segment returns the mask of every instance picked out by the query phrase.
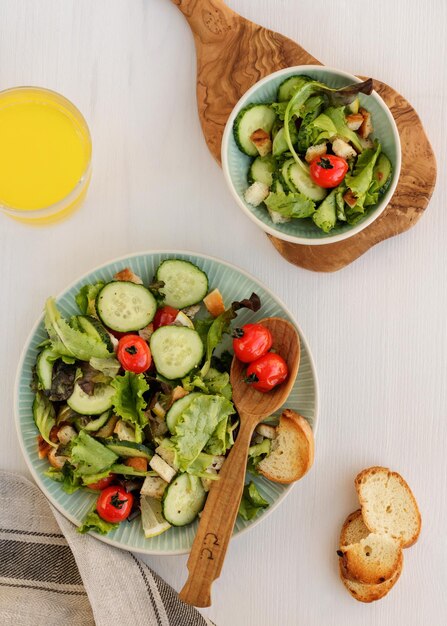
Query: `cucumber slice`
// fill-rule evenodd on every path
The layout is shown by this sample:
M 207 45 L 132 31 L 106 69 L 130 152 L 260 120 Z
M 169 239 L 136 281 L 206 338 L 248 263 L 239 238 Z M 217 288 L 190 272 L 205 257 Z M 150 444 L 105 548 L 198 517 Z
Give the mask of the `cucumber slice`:
M 144 534 L 147 539 L 159 535 L 169 529 L 171 526 L 164 518 L 162 512 L 162 505 L 160 501 L 152 497 L 142 495 L 140 498 L 141 520 Z
M 188 407 L 195 398 L 203 394 L 199 392 L 193 392 L 175 401 L 169 410 L 166 415 L 166 423 L 171 434 L 174 434 L 176 424 L 180 416 Z
M 248 182 L 250 185 L 254 182 L 260 182 L 270 187 L 273 181 L 273 174 L 276 166 L 274 158 L 271 156 L 266 156 L 264 157 L 259 157 L 254 160 L 250 167 L 248 175 Z
M 348 113 L 353 114 L 357 114 L 359 110 L 360 106 L 360 102 L 358 97 L 350 103 L 350 104 L 347 105 L 346 109 Z
M 173 482 L 169 485 L 165 491 L 162 504 L 163 515 L 167 522 L 174 526 L 184 526 L 192 522 L 203 508 L 206 498 L 206 494 L 199 477 L 184 473 L 177 476 Z
M 106 439 L 101 441 L 106 447 L 120 457 L 129 458 L 134 457 L 143 458 L 149 461 L 152 458 L 153 454 L 150 449 L 143 445 L 135 442 L 127 441 L 118 441 L 111 439 Z
M 289 174 L 289 170 L 290 166 L 294 164 L 295 160 L 292 158 L 285 161 L 282 166 L 280 173 L 283 181 L 287 187 L 286 192 L 290 191 L 295 193 L 299 190 L 295 186 L 290 179 Z
M 86 316 L 77 316 L 77 320 L 80 330 L 81 330 L 96 340 L 101 341 L 106 345 L 109 352 L 113 354 L 114 348 L 110 336 L 103 326 L 98 320 L 93 317 L 85 315 Z
M 38 355 L 36 363 L 36 372 L 39 382 L 41 386 L 44 390 L 51 390 L 52 384 L 52 376 L 53 368 L 54 364 L 58 357 L 52 350 L 51 348 L 46 348 Z
M 160 291 L 164 298 L 164 304 L 180 309 L 199 303 L 206 295 L 208 291 L 208 277 L 204 272 L 191 262 L 174 259 L 168 259 L 160 264 L 157 270 L 156 277 L 157 281 L 162 281 L 164 284 Z
M 378 158 L 373 171 L 373 178 L 377 183 L 378 187 L 376 188 L 381 191 L 385 186 L 388 187 L 391 179 L 392 170 L 392 166 L 390 161 L 387 156 L 383 153 L 381 153 Z
M 115 281 L 105 285 L 98 294 L 96 302 L 97 311 L 100 318 L 104 325 L 113 330 L 120 332 L 127 332 L 141 329 L 147 326 L 152 320 L 155 314 L 157 306 L 155 298 L 149 290 L 142 285 L 124 281 Z
M 55 445 L 50 439 L 50 434 L 51 430 L 56 423 L 55 411 L 52 403 L 42 392 L 38 391 L 35 397 L 32 408 L 34 421 L 39 432 L 46 442 L 53 446 Z
M 161 327 L 154 332 L 150 339 L 150 348 L 157 372 L 168 380 L 172 380 L 184 377 L 195 367 L 199 364 L 203 356 L 204 348 L 202 341 L 198 333 L 194 330 L 184 327 L 174 325 Z
M 255 130 L 262 129 L 268 133 L 271 133 L 276 116 L 275 112 L 269 105 L 261 104 L 251 104 L 241 110 L 237 116 L 234 123 L 233 128 L 234 137 L 239 149 L 246 154 L 250 156 L 257 156 L 259 152 L 253 143 L 250 138 Z
M 310 174 L 306 173 L 303 168 L 294 161 L 288 168 L 287 174 L 290 181 L 294 187 L 306 197 L 316 202 L 323 200 L 327 194 L 327 190 L 321 187 L 312 181 Z
M 295 75 L 286 79 L 282 82 L 278 88 L 277 97 L 277 102 L 284 102 L 289 101 L 297 89 L 307 82 L 312 80 L 309 76 L 303 75 Z
M 72 394 L 68 399 L 66 404 L 80 415 L 100 415 L 112 407 L 112 398 L 115 393 L 115 389 L 112 386 L 103 384 L 96 384 L 94 388 L 94 392 L 91 396 L 84 392 L 76 383 Z
M 106 424 L 109 419 L 111 415 L 110 410 L 107 410 L 98 417 L 98 418 L 90 420 L 85 426 L 80 427 L 89 432 L 96 432 Z

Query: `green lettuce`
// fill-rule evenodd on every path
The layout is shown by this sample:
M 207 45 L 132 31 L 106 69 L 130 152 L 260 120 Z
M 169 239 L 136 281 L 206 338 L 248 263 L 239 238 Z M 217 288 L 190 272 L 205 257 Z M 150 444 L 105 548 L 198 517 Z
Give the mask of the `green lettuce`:
M 189 465 L 187 469 L 187 473 L 198 476 L 200 478 L 209 478 L 212 480 L 218 480 L 218 475 L 207 471 L 214 461 L 214 457 L 212 454 L 208 454 L 201 452 L 193 462 Z
M 76 467 L 75 474 L 79 477 L 101 473 L 112 466 L 113 463 L 117 460 L 118 456 L 98 441 L 86 433 L 85 431 L 81 430 L 77 437 L 72 440 L 71 445 L 71 460 Z
M 378 142 L 374 149 L 366 149 L 358 158 L 354 170 L 352 174 L 347 174 L 345 178 L 345 185 L 359 198 L 367 194 L 373 181 L 373 175 L 374 167 L 381 150 L 381 146 Z
M 327 116 L 332 120 L 336 129 L 336 135 L 351 143 L 356 148 L 359 153 L 363 152 L 363 147 L 359 137 L 355 132 L 348 127 L 344 111 L 344 107 L 334 107 L 326 109 L 325 114 Z
M 284 217 L 293 218 L 304 218 L 309 217 L 315 212 L 315 203 L 311 200 L 300 193 L 279 193 L 271 192 L 265 200 L 265 203 L 269 210 L 278 213 Z
M 254 474 L 257 474 L 257 467 L 258 463 L 270 453 L 271 447 L 271 443 L 269 439 L 265 438 L 261 443 L 250 446 L 248 453 L 247 470 Z
M 107 534 L 114 529 L 118 528 L 119 524 L 115 523 L 111 523 L 104 520 L 100 517 L 96 511 L 91 511 L 86 517 L 83 523 L 77 530 L 79 533 L 84 534 L 90 531 L 96 532 L 103 535 Z
M 92 357 L 89 362 L 92 368 L 102 373 L 109 378 L 114 378 L 118 373 L 121 367 L 120 362 L 114 357 L 113 356 L 106 358 L 102 358 Z
M 81 331 L 71 327 L 67 321 L 62 317 L 56 306 L 54 298 L 49 298 L 46 303 L 45 310 L 45 327 L 51 341 L 52 350 L 60 356 L 65 357 L 73 358 L 85 361 L 89 361 L 92 357 L 105 358 L 112 356 L 107 347 L 101 340 L 92 337 Z
M 239 515 L 245 520 L 249 520 L 256 516 L 261 509 L 267 508 L 269 504 L 260 494 L 255 484 L 252 481 L 244 487 L 243 494 L 239 509 Z
M 102 281 L 95 284 L 88 284 L 83 286 L 78 293 L 75 298 L 75 300 L 80 310 L 84 314 L 91 315 L 97 318 L 96 307 L 96 299 L 99 292 L 104 286 L 106 284 Z
M 132 372 L 126 371 L 124 375 L 118 376 L 113 380 L 111 384 L 115 389 L 115 393 L 112 399 L 115 413 L 125 421 L 130 423 L 135 429 L 136 442 L 141 443 L 143 439 L 143 429 L 148 423 L 148 418 L 144 412 L 147 404 L 142 395 L 149 390 L 149 386 L 145 379 L 143 374 L 136 374 Z
M 336 201 L 337 187 L 330 192 L 319 206 L 313 215 L 312 218 L 317 227 L 324 231 L 322 232 L 329 233 L 334 227 L 337 220 L 337 206 Z
M 221 420 L 213 432 L 205 447 L 205 451 L 213 455 L 225 455 L 227 448 L 227 431 L 228 417 Z
M 211 367 L 205 377 L 203 377 L 198 374 L 192 374 L 182 379 L 182 385 L 186 390 L 190 392 L 196 389 L 200 389 L 204 393 L 213 395 L 217 394 L 225 397 L 230 400 L 232 395 L 232 389 L 228 372 L 220 372 Z
M 213 353 L 215 349 L 223 339 L 223 335 L 231 332 L 231 322 L 237 315 L 237 311 L 242 308 L 247 308 L 255 312 L 258 311 L 261 305 L 259 297 L 253 292 L 250 298 L 233 302 L 230 307 L 212 321 L 206 334 L 205 349 L 205 362 L 200 371 L 200 375 L 202 378 L 206 376 L 211 366 L 211 361 Z
M 201 395 L 193 400 L 180 416 L 175 427 L 175 435 L 170 439 L 177 451 L 177 458 L 180 471 L 185 471 L 195 460 L 206 445 L 216 429 L 219 423 L 235 412 L 233 405 L 230 401 L 221 396 L 211 396 Z

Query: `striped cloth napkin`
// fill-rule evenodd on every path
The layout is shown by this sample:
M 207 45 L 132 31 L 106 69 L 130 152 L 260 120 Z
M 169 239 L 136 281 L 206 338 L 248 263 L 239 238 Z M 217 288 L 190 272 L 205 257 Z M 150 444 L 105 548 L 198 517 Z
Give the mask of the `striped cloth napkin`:
M 195 609 L 180 601 L 176 592 L 146 565 L 132 554 L 109 546 L 88 535 L 80 535 L 72 524 L 51 507 L 39 489 L 25 478 L 0 470 L 0 624 L 19 626 L 55 625 L 84 626 L 110 626 L 114 624 L 125 626 L 210 626 L 213 624 Z

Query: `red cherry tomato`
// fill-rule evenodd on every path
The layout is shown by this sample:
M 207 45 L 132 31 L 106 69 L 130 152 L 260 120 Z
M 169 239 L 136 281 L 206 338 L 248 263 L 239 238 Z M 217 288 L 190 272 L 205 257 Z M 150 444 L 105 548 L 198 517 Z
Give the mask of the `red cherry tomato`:
M 110 486 L 112 482 L 113 482 L 115 478 L 115 474 L 111 474 L 101 479 L 94 483 L 87 485 L 88 488 L 91 489 L 95 490 L 100 491 Z
M 241 328 L 236 328 L 233 332 L 233 348 L 235 356 L 241 361 L 245 363 L 252 362 L 268 352 L 272 345 L 273 341 L 270 330 L 261 324 L 254 323 L 245 325 Z
M 171 325 L 175 320 L 180 310 L 174 308 L 170 306 L 165 306 L 157 310 L 152 323 L 155 331 L 162 326 Z
M 133 334 L 129 334 L 119 340 L 117 354 L 118 359 L 124 369 L 138 374 L 148 370 L 152 361 L 151 353 L 148 345 L 144 339 L 138 335 Z
M 321 187 L 326 188 L 332 188 L 338 186 L 344 178 L 348 170 L 348 164 L 346 160 L 341 157 L 333 155 L 326 154 L 316 158 L 310 163 L 310 174 L 313 181 Z
M 96 508 L 98 515 L 104 520 L 111 523 L 118 523 L 126 519 L 130 514 L 133 504 L 133 495 L 127 492 L 123 487 L 117 486 L 110 486 L 103 490 L 98 497 Z
M 276 386 L 282 383 L 287 379 L 288 373 L 288 368 L 284 359 L 279 355 L 275 353 L 269 352 L 250 364 L 247 370 L 247 376 L 246 380 L 252 387 L 261 392 L 267 392 L 271 390 Z

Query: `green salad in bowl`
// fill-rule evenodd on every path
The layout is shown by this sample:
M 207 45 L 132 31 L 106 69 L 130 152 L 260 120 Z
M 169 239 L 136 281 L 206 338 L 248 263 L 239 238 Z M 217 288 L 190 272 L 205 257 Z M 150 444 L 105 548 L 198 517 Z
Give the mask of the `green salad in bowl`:
M 80 532 L 92 532 L 114 545 L 150 553 L 169 554 L 187 551 L 191 546 L 200 513 L 208 493 L 236 439 L 240 420 L 233 402 L 229 372 L 234 344 L 247 344 L 244 328 L 263 330 L 256 322 L 266 316 L 279 316 L 292 320 L 288 312 L 264 287 L 235 268 L 211 258 L 185 253 L 146 253 L 107 264 L 78 281 L 58 299 L 50 298 L 25 348 L 19 369 L 16 393 L 16 417 L 20 442 L 35 479 L 54 505 L 79 527 Z M 280 431 L 275 430 L 278 420 L 273 417 L 269 424 L 260 425 L 253 437 L 247 461 L 248 476 L 235 533 L 252 526 L 277 504 L 288 489 L 259 463 L 268 460 Z M 287 407 L 306 416 L 313 427 L 316 415 L 316 380 L 305 339 L 301 336 L 300 384 L 295 384 L 287 400 Z M 271 342 L 258 357 L 275 356 Z
M 362 81 L 338 71 L 316 66 L 304 66 L 280 71 L 262 80 L 247 92 L 235 108 L 227 123 L 222 144 L 222 162 L 227 181 L 240 207 L 266 231 L 280 238 L 298 243 L 323 244 L 347 238 L 369 225 L 384 209 L 396 186 L 400 168 L 400 149 L 399 136 L 392 116 L 385 104 L 372 90 L 372 80 Z

